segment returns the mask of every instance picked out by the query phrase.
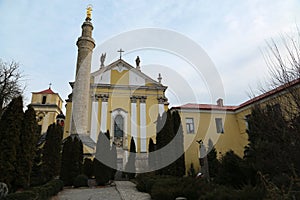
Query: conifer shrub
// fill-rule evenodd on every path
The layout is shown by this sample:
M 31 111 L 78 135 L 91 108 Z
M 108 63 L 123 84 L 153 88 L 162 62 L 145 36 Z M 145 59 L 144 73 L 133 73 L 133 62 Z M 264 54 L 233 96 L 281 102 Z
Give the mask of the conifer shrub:
M 37 199 L 37 194 L 33 191 L 27 190 L 29 191 L 24 191 L 20 192 L 12 193 L 8 195 L 3 199 L 5 200 L 33 200 Z
M 97 159 L 95 158 L 93 161 L 93 167 L 94 173 L 96 180 L 97 184 L 100 185 L 104 186 L 105 185 L 109 182 L 110 175 L 108 170 L 110 169 L 106 167 L 108 166 L 106 166 L 101 162 Z
M 92 178 L 93 174 L 93 161 L 91 159 L 87 158 L 84 159 L 83 170 L 84 174 L 89 178 Z
M 88 178 L 85 174 L 81 174 L 77 176 L 74 180 L 74 184 L 73 184 L 75 188 L 82 187 L 87 187 L 88 185 Z
M 181 187 L 181 183 L 178 182 L 177 178 L 173 177 L 166 177 L 160 179 L 154 183 L 151 189 L 151 193 L 150 193 L 152 198 L 155 199 L 173 200 L 177 198 L 175 197 L 183 196 L 183 195 Z
M 198 179 L 191 177 L 184 177 L 162 176 L 155 175 L 154 173 L 148 173 L 144 174 L 140 174 L 136 177 L 137 189 L 142 192 L 146 192 L 150 194 L 153 199 L 174 199 L 180 196 L 185 197 L 188 199 L 199 199 L 200 196 L 205 194 L 213 190 L 215 186 L 211 183 L 207 183 L 205 179 Z
M 200 200 L 222 200 L 226 199 L 231 200 L 238 200 L 242 199 L 253 200 L 263 200 L 265 195 L 263 190 L 258 188 L 253 187 L 249 185 L 250 186 L 245 186 L 245 187 L 239 190 L 237 190 L 231 187 L 220 185 L 215 185 L 214 189 L 205 194 L 200 197 Z
M 7 197 L 3 199 L 6 200 L 47 200 L 51 197 L 55 195 L 60 191 L 63 189 L 63 181 L 56 179 L 54 180 L 52 180 L 47 183 L 43 185 L 38 187 L 34 187 L 28 190 L 25 190 L 20 192 L 12 193 L 6 196 Z
M 150 193 L 153 185 L 159 177 L 152 173 L 147 173 L 143 174 L 138 174 L 136 177 L 136 183 L 137 183 L 136 187 L 139 191 L 143 192 Z

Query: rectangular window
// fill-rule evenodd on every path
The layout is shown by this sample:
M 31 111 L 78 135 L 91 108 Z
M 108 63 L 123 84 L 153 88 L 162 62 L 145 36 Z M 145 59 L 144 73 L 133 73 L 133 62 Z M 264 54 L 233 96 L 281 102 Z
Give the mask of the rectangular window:
M 194 133 L 194 123 L 193 118 L 186 118 L 186 125 L 187 133 L 190 134 Z
M 222 122 L 222 118 L 215 118 L 216 125 L 217 133 L 224 133 L 223 123 Z
M 46 102 L 46 96 L 43 96 L 42 99 L 42 104 L 45 104 Z

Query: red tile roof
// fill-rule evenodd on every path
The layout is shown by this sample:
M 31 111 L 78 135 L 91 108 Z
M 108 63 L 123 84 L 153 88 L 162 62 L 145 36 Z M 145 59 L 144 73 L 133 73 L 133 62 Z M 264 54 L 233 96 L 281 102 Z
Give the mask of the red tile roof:
M 211 104 L 198 104 L 190 103 L 179 106 L 173 107 L 171 108 L 176 109 L 190 109 L 209 110 L 214 110 L 231 111 L 235 111 L 239 109 L 247 106 L 264 99 L 269 97 L 275 94 L 277 94 L 283 91 L 288 88 L 292 87 L 298 84 L 300 84 L 300 78 L 295 80 L 278 87 L 270 91 L 258 96 L 243 103 L 238 106 L 222 106 Z
M 48 88 L 48 89 L 38 92 L 33 92 L 36 94 L 57 94 L 55 93 L 50 89 L 52 88 Z
M 208 110 L 220 110 L 233 111 L 239 106 L 221 106 L 210 104 L 197 104 L 189 103 L 181 106 L 175 107 L 172 108 L 179 109 L 191 109 Z
M 266 98 L 278 93 L 282 92 L 283 91 L 288 88 L 292 87 L 300 83 L 300 78 L 295 80 L 280 86 L 274 89 L 262 94 L 247 101 L 243 103 L 238 106 L 238 109 L 241 108 L 245 107 L 251 104 Z

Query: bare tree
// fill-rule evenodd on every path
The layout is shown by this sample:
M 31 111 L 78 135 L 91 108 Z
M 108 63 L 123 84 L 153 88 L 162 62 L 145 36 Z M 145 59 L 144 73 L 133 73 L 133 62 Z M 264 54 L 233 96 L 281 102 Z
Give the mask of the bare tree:
M 291 115 L 290 117 L 293 117 L 299 113 L 295 112 L 300 110 L 300 91 L 299 87 L 300 79 L 300 32 L 297 28 L 296 34 L 290 34 L 282 35 L 280 41 L 276 41 L 273 39 L 269 42 L 267 42 L 267 50 L 265 54 L 265 60 L 269 68 L 270 76 L 267 88 L 261 90 L 264 93 L 273 89 L 284 89 L 286 95 L 280 95 L 278 99 L 279 99 L 280 103 L 286 114 Z
M 8 62 L 3 62 L 0 58 L 0 118 L 1 118 L 3 110 L 4 110 L 6 106 L 13 98 L 18 96 L 22 94 L 24 88 L 22 87 L 21 83 L 22 75 L 19 69 L 19 63 L 18 63 L 14 61 Z

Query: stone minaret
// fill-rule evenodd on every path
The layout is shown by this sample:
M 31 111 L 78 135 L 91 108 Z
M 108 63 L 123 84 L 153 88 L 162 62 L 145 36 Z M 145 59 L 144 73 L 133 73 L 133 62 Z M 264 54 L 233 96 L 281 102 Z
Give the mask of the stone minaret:
M 78 47 L 78 51 L 76 71 L 75 82 L 73 88 L 72 103 L 71 130 L 71 134 L 88 134 L 88 112 L 90 92 L 90 77 L 91 65 L 92 53 L 95 46 L 94 38 L 93 40 L 92 35 L 93 26 L 91 22 L 91 14 L 92 8 L 88 6 L 87 11 L 87 16 L 82 26 L 82 35 L 78 39 L 76 44 Z

